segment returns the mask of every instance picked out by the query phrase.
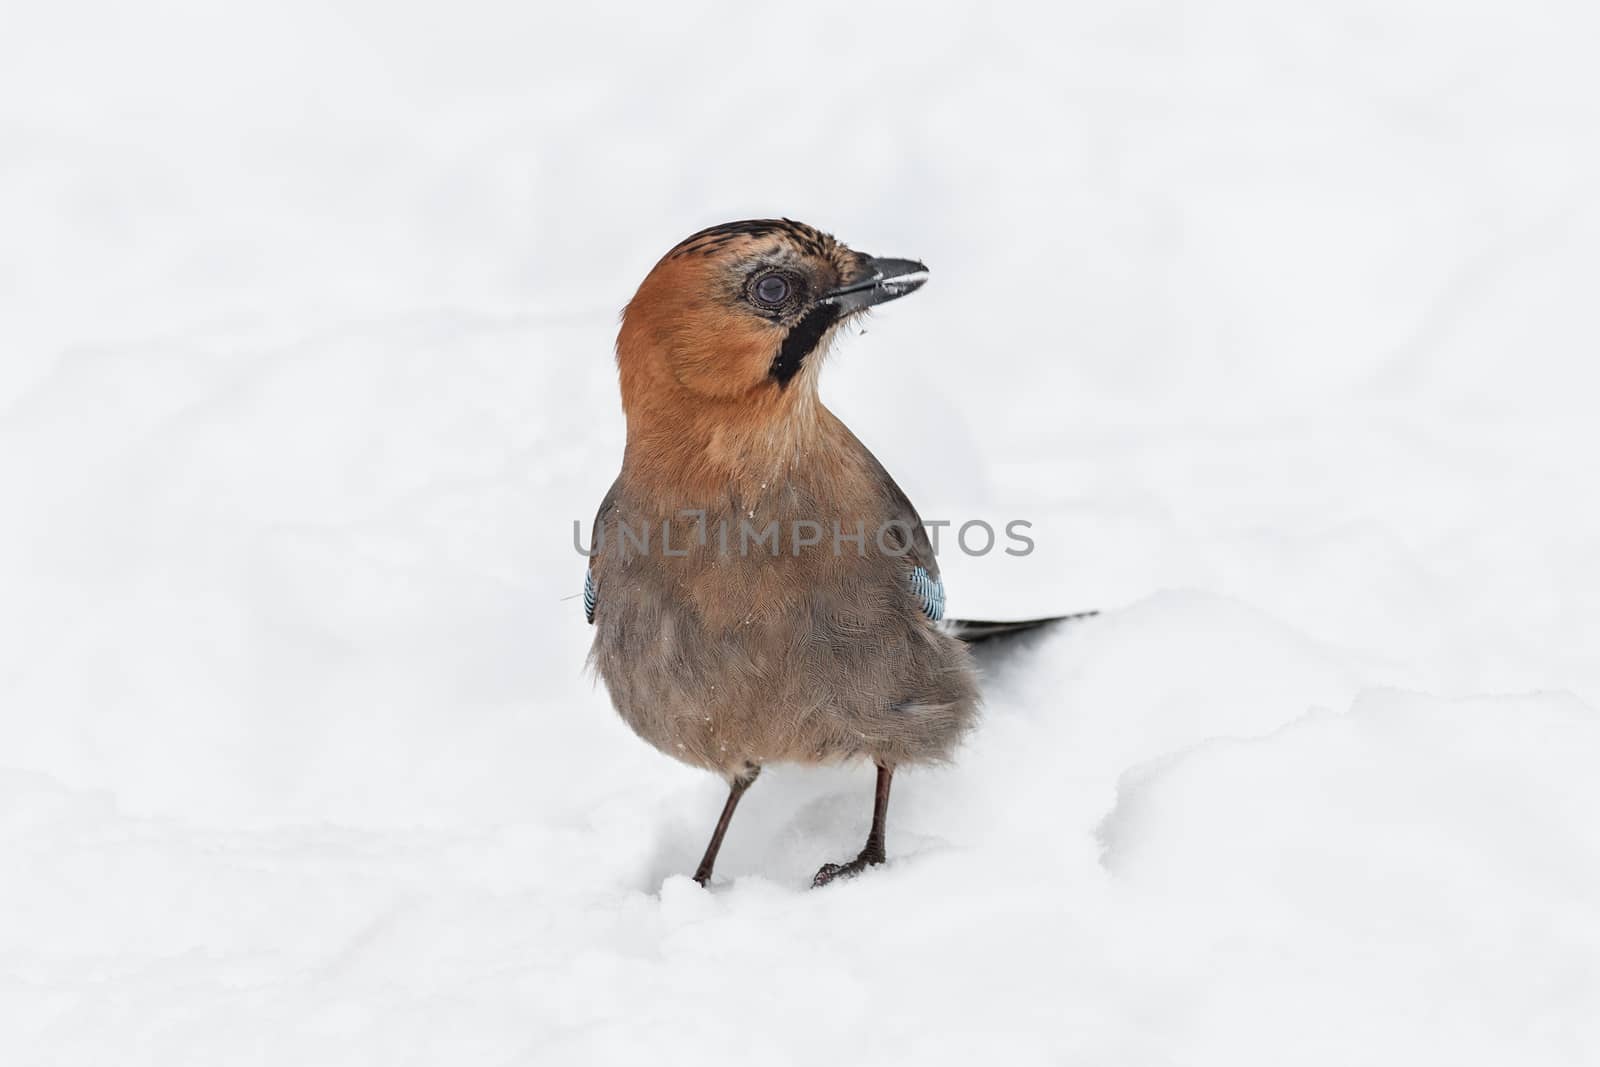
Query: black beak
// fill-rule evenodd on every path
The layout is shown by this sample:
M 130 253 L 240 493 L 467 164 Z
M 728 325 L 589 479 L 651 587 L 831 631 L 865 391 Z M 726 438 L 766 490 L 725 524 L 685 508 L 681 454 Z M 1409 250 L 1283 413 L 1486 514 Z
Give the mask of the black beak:
M 928 279 L 928 271 L 925 265 L 917 261 L 889 258 L 872 258 L 867 260 L 863 273 L 850 282 L 823 295 L 820 302 L 838 307 L 843 315 L 898 298 L 920 288 Z

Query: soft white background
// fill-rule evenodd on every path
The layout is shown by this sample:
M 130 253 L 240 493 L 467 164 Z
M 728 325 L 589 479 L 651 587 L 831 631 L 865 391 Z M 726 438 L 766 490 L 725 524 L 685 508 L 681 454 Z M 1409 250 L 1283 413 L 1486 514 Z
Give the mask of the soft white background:
M 1600 431 L 1596 429 L 1600 239 L 1600 20 L 1592 3 L 1411 0 L 1004 5 L 683 3 L 591 10 L 580 4 L 26 4 L 0 7 L 0 1059 L 9 1064 L 567 1064 L 596 1063 L 1593 1064 L 1600 1057 Z M 835 350 L 824 393 L 932 518 L 1031 519 L 1039 549 L 1031 558 L 943 556 L 953 615 L 1106 611 L 988 662 L 988 719 L 954 766 L 897 779 L 887 867 L 820 892 L 805 889 L 811 870 L 858 849 L 870 813 L 870 771 L 775 769 L 746 798 L 709 893 L 687 881 L 723 788 L 633 739 L 588 677 L 571 519 L 588 520 L 619 462 L 622 428 L 610 351 L 618 310 L 661 252 L 704 224 L 775 213 L 811 221 L 867 252 L 924 258 L 934 280 Z

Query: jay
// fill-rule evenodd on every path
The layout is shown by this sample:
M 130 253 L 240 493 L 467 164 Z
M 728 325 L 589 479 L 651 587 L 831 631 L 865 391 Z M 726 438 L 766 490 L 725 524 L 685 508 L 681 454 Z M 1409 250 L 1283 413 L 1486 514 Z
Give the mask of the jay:
M 671 757 L 721 775 L 730 791 L 694 879 L 706 885 L 735 807 L 766 764 L 871 760 L 878 770 L 871 828 L 865 847 L 849 862 L 824 864 L 812 881 L 816 887 L 884 862 L 886 815 L 892 777 L 900 765 L 945 761 L 976 718 L 980 695 L 970 652 L 943 617 L 944 593 L 932 547 L 916 510 L 883 466 L 818 396 L 818 367 L 838 329 L 870 308 L 918 290 L 928 273 L 919 261 L 865 256 L 810 226 L 784 219 L 742 221 L 711 227 L 683 240 L 654 266 L 623 313 L 616 352 L 627 433 L 622 465 L 595 518 L 583 602 L 595 632 L 591 660 L 621 717 L 640 737 Z M 994 624 L 964 624 L 983 637 Z

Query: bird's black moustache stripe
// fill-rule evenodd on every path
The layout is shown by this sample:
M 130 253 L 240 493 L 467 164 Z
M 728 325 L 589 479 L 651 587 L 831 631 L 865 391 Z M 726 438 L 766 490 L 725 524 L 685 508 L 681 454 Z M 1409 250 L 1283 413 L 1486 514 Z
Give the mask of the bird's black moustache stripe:
M 806 357 L 815 349 L 829 329 L 836 324 L 842 312 L 837 306 L 822 303 L 812 308 L 789 331 L 771 365 L 770 374 L 781 386 L 785 386 L 800 370 Z

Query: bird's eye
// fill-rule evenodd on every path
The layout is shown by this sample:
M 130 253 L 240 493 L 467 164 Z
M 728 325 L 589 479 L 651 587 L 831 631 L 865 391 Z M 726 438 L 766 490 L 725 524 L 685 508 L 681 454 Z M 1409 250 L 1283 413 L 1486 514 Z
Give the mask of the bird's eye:
M 755 302 L 768 309 L 775 309 L 782 306 L 791 294 L 791 283 L 784 275 L 777 273 L 769 273 L 758 278 L 750 289 Z

